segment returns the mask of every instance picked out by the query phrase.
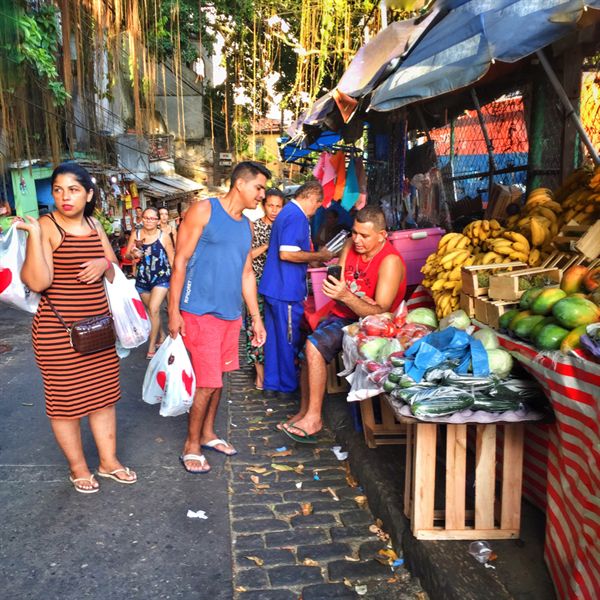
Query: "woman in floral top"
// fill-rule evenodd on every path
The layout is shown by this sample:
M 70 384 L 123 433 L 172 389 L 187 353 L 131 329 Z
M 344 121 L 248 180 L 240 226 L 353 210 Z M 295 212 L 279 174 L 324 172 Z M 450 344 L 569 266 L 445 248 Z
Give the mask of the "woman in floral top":
M 160 320 L 160 308 L 168 293 L 172 265 L 174 257 L 174 248 L 169 236 L 159 229 L 159 218 L 157 209 L 153 207 L 145 208 L 142 216 L 143 222 L 142 229 L 132 231 L 124 258 L 132 260 L 138 259 L 136 279 L 136 287 L 148 311 L 152 327 L 149 339 L 149 345 L 146 358 L 150 359 L 154 356 L 157 345 L 161 344 L 165 337 Z
M 252 224 L 253 233 L 252 248 L 251 252 L 253 267 L 258 287 L 265 265 L 271 232 L 272 224 L 284 205 L 284 197 L 282 192 L 274 187 L 266 191 L 262 204 L 265 215 Z M 246 352 L 248 364 L 254 364 L 256 371 L 255 386 L 258 390 L 263 390 L 264 368 L 264 352 L 263 347 L 258 348 L 251 345 L 252 325 L 252 319 L 247 314 L 246 319 L 246 331 L 247 335 Z M 259 309 L 262 317 L 264 318 L 264 305 L 262 296 L 258 295 Z

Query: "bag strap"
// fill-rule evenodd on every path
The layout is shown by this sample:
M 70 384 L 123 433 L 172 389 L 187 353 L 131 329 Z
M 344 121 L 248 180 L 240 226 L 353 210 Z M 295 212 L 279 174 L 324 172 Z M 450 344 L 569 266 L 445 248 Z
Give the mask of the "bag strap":
M 43 294 L 45 297 L 49 306 L 56 316 L 60 322 L 65 328 L 68 333 L 70 333 L 71 329 L 69 328 L 64 320 L 52 302 L 47 294 Z

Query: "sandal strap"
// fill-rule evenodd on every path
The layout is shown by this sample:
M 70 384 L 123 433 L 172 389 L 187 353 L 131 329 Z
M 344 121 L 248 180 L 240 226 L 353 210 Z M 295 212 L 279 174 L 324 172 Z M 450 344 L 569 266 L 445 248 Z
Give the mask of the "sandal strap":
M 186 462 L 187 461 L 195 461 L 200 462 L 203 467 L 206 462 L 207 464 L 207 461 L 204 455 L 200 454 L 201 455 L 195 454 L 186 454 L 181 457 L 182 461 Z
M 222 439 L 218 438 L 213 440 L 212 440 L 204 444 L 203 445 L 210 448 L 213 448 L 218 445 L 223 445 L 228 448 L 232 447 L 228 442 Z

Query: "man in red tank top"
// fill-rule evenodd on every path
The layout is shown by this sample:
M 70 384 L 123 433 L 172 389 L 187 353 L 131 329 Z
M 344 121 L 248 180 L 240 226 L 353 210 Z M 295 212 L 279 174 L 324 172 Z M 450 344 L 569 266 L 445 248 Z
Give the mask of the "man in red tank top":
M 352 240 L 348 242 L 342 251 L 339 263 L 342 268 L 342 281 L 329 275 L 323 284 L 323 293 L 332 300 L 330 315 L 317 326 L 307 340 L 301 378 L 301 404 L 299 412 L 286 423 L 281 425 L 284 432 L 297 441 L 314 443 L 313 435 L 322 429 L 321 409 L 326 387 L 326 366 L 342 349 L 343 327 L 365 316 L 395 310 L 404 297 L 406 290 L 406 270 L 404 260 L 387 239 L 385 215 L 379 207 L 368 206 L 357 212 L 352 231 Z

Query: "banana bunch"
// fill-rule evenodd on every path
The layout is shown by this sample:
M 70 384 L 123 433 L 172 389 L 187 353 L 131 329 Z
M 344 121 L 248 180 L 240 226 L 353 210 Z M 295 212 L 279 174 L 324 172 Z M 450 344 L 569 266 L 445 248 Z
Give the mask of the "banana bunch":
M 460 233 L 449 233 L 442 237 L 435 252 L 429 256 L 421 270 L 424 276 L 422 284 L 431 291 L 436 307 L 436 314 L 441 318 L 458 309 L 459 305 L 459 296 L 462 289 L 461 267 L 474 264 L 475 258 L 471 252 L 472 248 L 471 239 Z
M 568 224 L 573 221 L 580 225 L 592 225 L 600 216 L 600 167 L 596 167 L 592 173 L 584 170 L 584 175 L 580 175 L 577 179 L 579 185 L 567 195 L 562 204 L 564 212 L 561 226 Z

